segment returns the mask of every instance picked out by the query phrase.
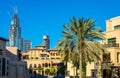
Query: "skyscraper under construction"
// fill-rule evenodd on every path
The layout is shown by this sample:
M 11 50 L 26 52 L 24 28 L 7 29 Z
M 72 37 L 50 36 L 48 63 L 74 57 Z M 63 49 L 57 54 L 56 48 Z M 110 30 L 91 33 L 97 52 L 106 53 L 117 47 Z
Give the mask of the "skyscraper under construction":
M 11 21 L 9 32 L 9 46 L 14 47 L 16 47 L 22 51 L 23 49 L 23 40 L 21 36 L 21 29 L 18 16 L 17 12 L 14 12 L 14 14 Z

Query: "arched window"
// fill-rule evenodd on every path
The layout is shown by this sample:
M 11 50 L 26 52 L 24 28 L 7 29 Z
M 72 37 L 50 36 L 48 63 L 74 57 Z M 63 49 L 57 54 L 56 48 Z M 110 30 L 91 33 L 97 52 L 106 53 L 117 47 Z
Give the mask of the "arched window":
M 41 66 L 41 64 L 38 64 L 38 66 Z
M 119 59 L 118 61 L 120 64 L 120 54 L 119 52 L 118 59 Z
M 33 57 L 30 58 L 33 59 Z
M 49 54 L 52 56 L 52 53 Z
M 58 55 L 56 52 L 56 57 Z
M 29 69 L 32 69 L 32 64 L 30 64 L 29 67 Z
M 49 62 L 49 66 L 50 68 L 50 64 Z
M 49 64 L 45 63 L 45 67 L 48 67 L 48 65 Z
M 55 56 L 55 53 L 53 53 L 53 56 Z
M 117 62 L 120 63 L 120 52 L 118 52 L 117 55 Z
M 35 69 L 37 67 L 35 63 L 34 66 Z
M 44 63 L 43 62 L 42 67 L 44 67 Z

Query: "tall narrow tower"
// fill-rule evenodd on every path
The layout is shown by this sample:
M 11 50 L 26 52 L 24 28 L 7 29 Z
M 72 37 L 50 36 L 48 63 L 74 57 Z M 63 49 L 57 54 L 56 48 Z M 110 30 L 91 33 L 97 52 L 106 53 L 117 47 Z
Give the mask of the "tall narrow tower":
M 22 44 L 23 40 L 21 36 L 21 29 L 18 16 L 17 13 L 18 12 L 15 12 L 12 18 L 9 31 L 9 46 L 16 47 L 22 51 L 23 47 L 23 42 Z
M 44 45 L 46 49 L 49 49 L 50 45 L 49 46 L 50 41 L 49 40 L 49 36 L 48 35 L 44 35 L 43 38 L 43 47 Z

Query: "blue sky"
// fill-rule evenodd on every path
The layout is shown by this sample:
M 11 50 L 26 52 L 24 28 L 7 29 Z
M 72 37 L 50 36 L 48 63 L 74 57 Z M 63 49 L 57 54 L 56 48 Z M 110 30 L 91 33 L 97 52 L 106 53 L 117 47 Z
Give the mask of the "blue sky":
M 32 42 L 34 48 L 37 45 L 41 45 L 42 43 L 42 39 L 43 35 L 47 34 L 50 38 L 51 48 L 54 48 L 57 43 L 58 40 L 62 38 L 61 33 L 61 32 L 63 29 L 63 24 L 69 24 L 68 21 L 70 18 L 71 20 L 74 15 L 77 18 L 83 17 L 87 18 L 89 17 L 94 20 L 96 20 L 96 26 L 101 26 L 102 29 L 105 30 L 105 25 L 106 27 L 105 21 L 113 17 L 120 16 L 120 0 L 0 0 L 0 36 L 5 37 L 3 38 L 8 38 L 8 34 L 10 25 L 11 18 L 13 14 L 13 9 L 11 8 L 11 4 L 12 6 L 16 5 L 18 9 L 18 14 L 20 21 L 20 25 L 22 29 L 22 37 L 25 39 L 30 39 Z M 10 16 L 8 15 L 10 14 Z M 8 13 L 9 11 L 9 14 Z

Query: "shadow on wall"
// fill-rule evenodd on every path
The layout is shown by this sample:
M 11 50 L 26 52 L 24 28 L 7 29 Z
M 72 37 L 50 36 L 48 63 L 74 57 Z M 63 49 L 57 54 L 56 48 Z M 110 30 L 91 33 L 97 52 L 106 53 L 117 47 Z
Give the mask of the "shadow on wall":
M 6 56 L 10 58 L 11 61 L 20 61 L 21 59 L 21 55 L 22 57 L 21 52 L 21 51 L 17 49 L 17 53 L 15 54 L 14 54 L 10 51 L 6 49 Z

